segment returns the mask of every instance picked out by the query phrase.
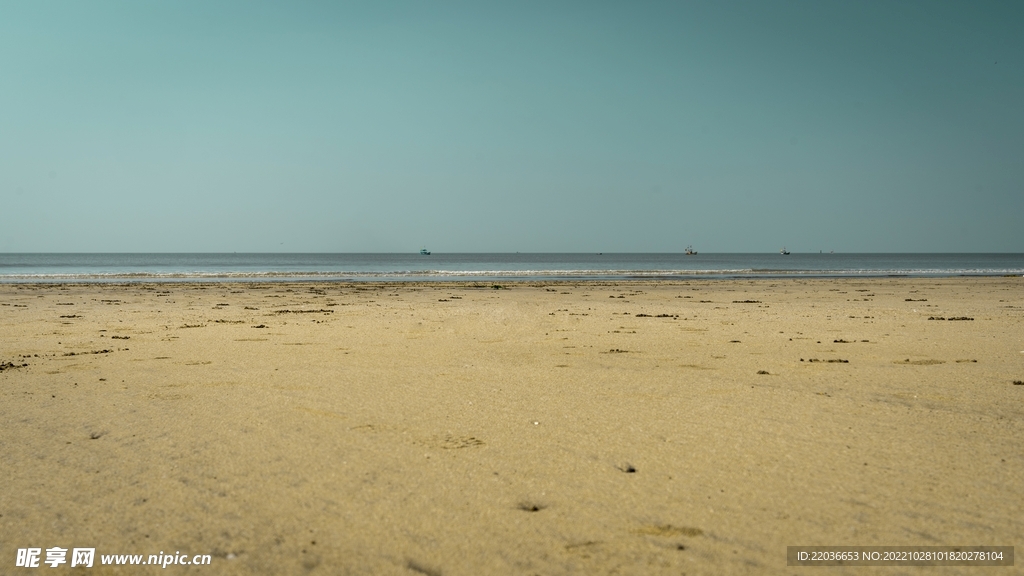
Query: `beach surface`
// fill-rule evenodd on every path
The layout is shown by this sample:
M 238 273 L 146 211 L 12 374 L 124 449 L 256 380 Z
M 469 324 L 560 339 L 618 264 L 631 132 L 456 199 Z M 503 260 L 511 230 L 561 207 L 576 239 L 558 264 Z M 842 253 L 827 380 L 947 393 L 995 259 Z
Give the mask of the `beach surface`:
M 1024 329 L 1024 279 L 998 277 L 512 283 L 213 283 L 0 285 L 0 573 L 13 573 L 17 548 L 96 548 L 94 574 L 802 574 L 811 568 L 786 568 L 787 545 L 1016 545 L 1024 540 L 1024 383 Z M 210 566 L 101 566 L 100 554 L 175 554 L 212 556 Z M 1012 572 L 1019 568 L 945 568 L 941 574 Z M 829 573 L 902 573 L 899 568 L 832 568 Z

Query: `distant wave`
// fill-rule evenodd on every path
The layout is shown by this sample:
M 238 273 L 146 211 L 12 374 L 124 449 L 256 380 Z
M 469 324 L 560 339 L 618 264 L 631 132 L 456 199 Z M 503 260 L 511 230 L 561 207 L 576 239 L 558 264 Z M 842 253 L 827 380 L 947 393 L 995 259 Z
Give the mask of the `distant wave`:
M 551 277 L 579 278 L 594 277 L 651 277 L 693 275 L 741 275 L 753 273 L 751 269 L 730 270 L 421 270 L 387 271 L 227 271 L 161 272 L 104 272 L 66 273 L 0 274 L 0 279 L 52 281 L 57 280 L 99 280 L 116 279 L 139 280 L 188 279 L 233 279 L 352 278 L 524 278 Z
M 638 269 L 616 270 L 587 269 L 573 270 L 552 269 L 538 270 L 415 270 L 393 271 L 177 271 L 155 272 L 119 272 L 28 273 L 0 274 L 0 282 L 103 282 L 122 281 L 133 282 L 190 281 L 231 281 L 342 280 L 419 280 L 556 279 L 679 279 L 693 277 L 869 277 L 904 276 L 935 277 L 1024 275 L 1024 269 L 857 269 L 807 270 L 749 269 Z

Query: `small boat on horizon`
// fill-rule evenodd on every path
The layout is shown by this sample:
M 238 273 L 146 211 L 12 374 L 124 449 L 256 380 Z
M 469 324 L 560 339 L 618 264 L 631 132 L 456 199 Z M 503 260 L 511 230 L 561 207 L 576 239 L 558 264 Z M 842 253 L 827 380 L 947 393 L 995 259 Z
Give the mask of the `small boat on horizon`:
M 420 255 L 431 255 L 431 252 L 425 248 L 421 248 L 420 252 L 419 250 Z
M 698 252 L 692 249 L 692 244 L 685 249 L 685 255 L 696 255 L 699 253 Z
M 790 251 L 789 251 L 784 247 L 780 250 L 780 254 L 783 255 L 790 255 Z

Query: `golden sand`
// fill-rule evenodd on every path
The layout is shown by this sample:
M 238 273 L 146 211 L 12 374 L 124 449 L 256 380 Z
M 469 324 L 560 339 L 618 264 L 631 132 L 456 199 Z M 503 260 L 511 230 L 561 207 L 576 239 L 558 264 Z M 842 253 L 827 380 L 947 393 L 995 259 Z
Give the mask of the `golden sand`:
M 0 573 L 13 572 L 17 547 L 96 547 L 96 565 L 84 574 L 155 573 L 156 569 L 100 567 L 100 554 L 212 554 L 212 567 L 167 567 L 166 574 L 757 574 L 817 570 L 785 567 L 789 545 L 1015 545 L 1024 537 L 1024 384 L 1024 311 L 1021 278 L 901 279 L 593 283 L 417 284 L 158 284 L 0 285 Z

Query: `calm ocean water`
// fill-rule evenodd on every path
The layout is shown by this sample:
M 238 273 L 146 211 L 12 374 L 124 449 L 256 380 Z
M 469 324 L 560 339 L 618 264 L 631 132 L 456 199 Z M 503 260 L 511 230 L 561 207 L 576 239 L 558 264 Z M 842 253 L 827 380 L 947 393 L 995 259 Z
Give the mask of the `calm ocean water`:
M 0 282 L 139 281 L 215 281 L 342 280 L 391 281 L 422 280 L 575 279 L 583 280 L 784 277 L 847 277 L 999 275 L 1024 275 L 1024 254 L 778 254 L 701 254 L 693 255 L 661 253 L 635 254 L 475 254 L 279 254 L 164 254 L 7 254 L 0 254 Z

